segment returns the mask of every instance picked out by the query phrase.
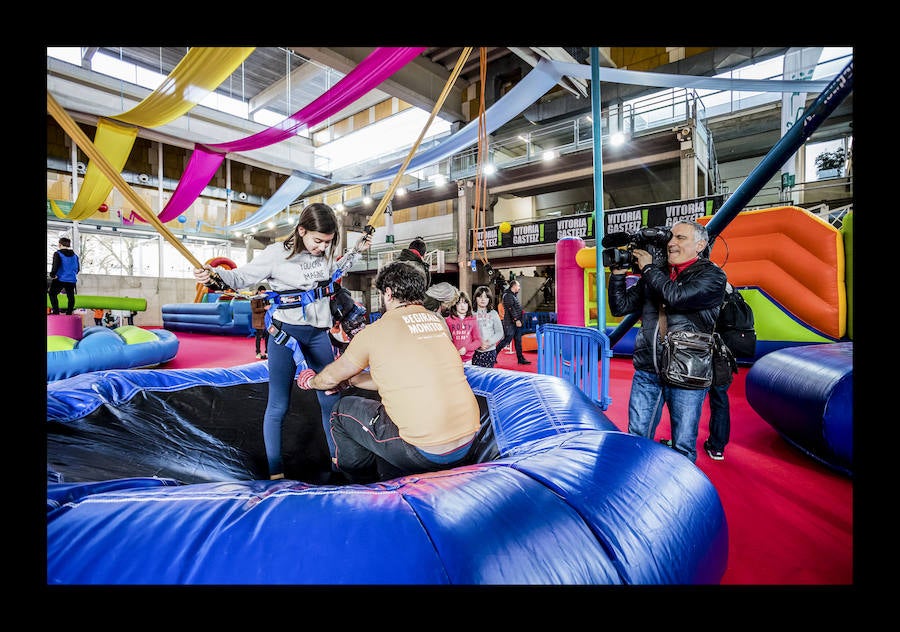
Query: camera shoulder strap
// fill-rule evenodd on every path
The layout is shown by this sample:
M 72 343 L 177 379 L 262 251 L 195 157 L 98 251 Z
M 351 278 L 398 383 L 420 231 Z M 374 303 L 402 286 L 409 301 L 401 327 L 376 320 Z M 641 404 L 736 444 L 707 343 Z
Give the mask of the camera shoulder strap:
M 658 355 L 659 351 L 657 346 L 660 342 L 665 340 L 667 328 L 667 319 L 664 307 L 661 303 L 658 311 L 657 332 L 654 336 L 652 345 L 653 353 L 654 369 L 658 375 L 660 372 L 660 368 L 658 364 Z

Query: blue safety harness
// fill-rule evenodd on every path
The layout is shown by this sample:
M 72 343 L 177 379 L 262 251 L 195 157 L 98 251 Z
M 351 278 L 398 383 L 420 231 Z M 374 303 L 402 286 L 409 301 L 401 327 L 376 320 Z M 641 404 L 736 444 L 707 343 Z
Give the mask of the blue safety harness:
M 289 290 L 281 292 L 267 291 L 266 296 L 271 299 L 272 303 L 266 313 L 265 318 L 266 329 L 275 343 L 285 346 L 291 350 L 293 359 L 297 367 L 295 374 L 295 380 L 300 372 L 309 367 L 296 339 L 281 328 L 281 323 L 271 318 L 276 309 L 304 308 L 319 299 L 332 296 L 342 289 L 338 282 L 345 272 L 350 269 L 355 261 L 357 252 L 354 248 L 342 259 L 333 273 L 329 282 L 308 290 Z M 370 236 L 374 231 L 374 227 L 367 226 L 365 230 Z
M 338 282 L 344 272 L 344 267 L 339 267 L 333 274 L 331 279 L 327 284 L 308 290 L 267 291 L 265 295 L 271 300 L 271 304 L 265 315 L 266 329 L 275 343 L 285 346 L 291 350 L 293 359 L 297 367 L 295 374 L 295 379 L 301 372 L 309 367 L 297 340 L 281 328 L 281 323 L 271 318 L 276 309 L 284 309 L 303 308 L 320 299 L 334 295 L 341 287 Z

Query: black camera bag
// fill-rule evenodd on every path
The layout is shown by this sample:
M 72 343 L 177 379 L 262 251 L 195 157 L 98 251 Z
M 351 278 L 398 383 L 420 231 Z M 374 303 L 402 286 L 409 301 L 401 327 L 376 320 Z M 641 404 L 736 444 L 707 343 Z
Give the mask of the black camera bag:
M 714 334 L 685 330 L 668 332 L 663 340 L 662 364 L 660 372 L 662 379 L 670 385 L 688 389 L 701 389 L 708 388 L 713 382 L 713 358 Z
M 726 293 L 716 323 L 716 330 L 736 358 L 753 358 L 755 354 L 757 335 L 755 329 L 754 315 L 752 309 L 736 288 Z

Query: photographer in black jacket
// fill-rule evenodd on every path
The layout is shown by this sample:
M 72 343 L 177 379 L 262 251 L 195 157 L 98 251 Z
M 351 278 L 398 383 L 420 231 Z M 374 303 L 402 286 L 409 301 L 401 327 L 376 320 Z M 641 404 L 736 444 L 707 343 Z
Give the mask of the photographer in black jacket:
M 611 313 L 616 317 L 640 311 L 642 324 L 635 339 L 633 354 L 634 374 L 630 396 L 628 429 L 630 433 L 653 439 L 661 417 L 663 404 L 668 407 L 673 440 L 665 442 L 692 461 L 696 461 L 696 443 L 702 406 L 708 389 L 690 389 L 674 387 L 661 380 L 660 371 L 664 332 L 660 332 L 660 309 L 665 311 L 666 331 L 686 330 L 713 333 L 726 285 L 726 275 L 717 265 L 700 254 L 708 247 L 709 239 L 705 226 L 692 221 L 679 221 L 671 227 L 672 237 L 666 245 L 667 262 L 665 266 L 654 265 L 652 255 L 646 250 L 635 248 L 632 253 L 641 276 L 632 287 L 626 288 L 627 267 L 611 269 L 608 290 L 608 300 Z

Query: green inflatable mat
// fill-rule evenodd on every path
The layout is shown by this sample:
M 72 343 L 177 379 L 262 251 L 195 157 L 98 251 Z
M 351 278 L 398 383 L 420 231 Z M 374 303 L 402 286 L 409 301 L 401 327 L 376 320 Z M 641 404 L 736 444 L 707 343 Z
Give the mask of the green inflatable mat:
M 47 335 L 47 352 L 58 351 L 69 351 L 73 350 L 77 341 L 66 336 L 58 335 Z
M 128 325 L 124 325 L 115 329 L 116 333 L 122 336 L 127 344 L 138 344 L 146 342 L 151 342 L 158 341 L 159 337 L 154 333 L 136 326 Z

